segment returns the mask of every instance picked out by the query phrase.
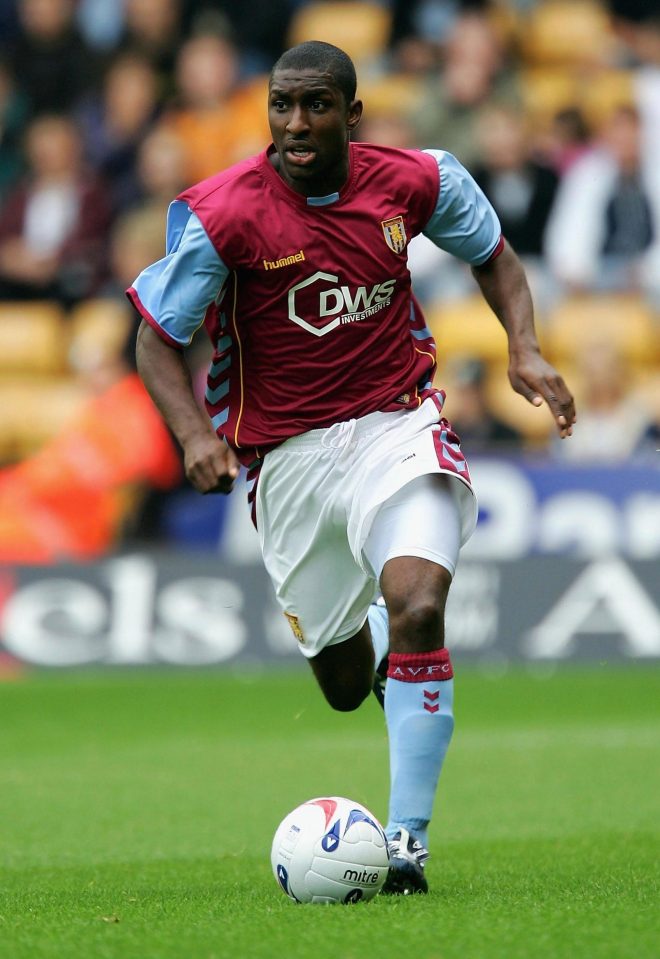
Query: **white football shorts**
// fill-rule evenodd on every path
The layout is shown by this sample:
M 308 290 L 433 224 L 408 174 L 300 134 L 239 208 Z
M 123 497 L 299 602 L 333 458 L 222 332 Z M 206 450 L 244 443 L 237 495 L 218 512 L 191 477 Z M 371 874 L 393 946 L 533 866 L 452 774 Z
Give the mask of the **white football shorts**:
M 378 589 L 378 581 L 384 562 L 397 556 L 420 556 L 445 566 L 453 576 L 460 546 L 468 540 L 476 525 L 477 503 L 457 436 L 441 415 L 442 393 L 428 398 L 417 410 L 372 414 L 294 436 L 266 455 L 259 475 L 256 492 L 256 519 L 264 560 L 281 607 L 305 656 L 314 657 L 323 647 L 347 640 L 362 627 Z M 434 479 L 433 473 L 449 477 L 443 484 Z

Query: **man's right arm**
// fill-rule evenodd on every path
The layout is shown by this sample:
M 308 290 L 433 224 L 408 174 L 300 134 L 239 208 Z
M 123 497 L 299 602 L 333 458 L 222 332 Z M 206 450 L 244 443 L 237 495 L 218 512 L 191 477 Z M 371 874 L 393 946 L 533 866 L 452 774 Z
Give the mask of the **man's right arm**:
M 143 320 L 138 333 L 136 355 L 138 371 L 151 397 L 183 449 L 186 476 L 200 493 L 229 492 L 239 472 L 239 463 L 234 453 L 215 433 L 209 419 L 198 405 L 193 393 L 189 369 L 181 351 L 169 345 Z
M 139 330 L 136 354 L 139 373 L 149 393 L 183 449 L 186 476 L 201 493 L 229 492 L 239 470 L 237 457 L 215 433 L 209 419 L 199 407 L 192 391 L 190 374 L 183 352 L 203 323 L 209 304 L 216 300 L 229 273 L 198 218 L 183 201 L 175 201 L 168 211 L 166 256 L 143 270 L 126 294 L 143 319 Z

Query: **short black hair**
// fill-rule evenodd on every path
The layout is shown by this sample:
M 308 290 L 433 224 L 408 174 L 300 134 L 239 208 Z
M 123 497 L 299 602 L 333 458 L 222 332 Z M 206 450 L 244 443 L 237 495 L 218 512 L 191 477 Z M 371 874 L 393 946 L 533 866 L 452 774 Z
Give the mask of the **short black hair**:
M 273 66 L 270 77 L 271 82 L 274 72 L 289 68 L 300 70 L 312 70 L 331 75 L 334 83 L 343 95 L 347 105 L 353 102 L 356 94 L 357 82 L 355 67 L 350 57 L 341 49 L 331 44 L 321 41 L 306 41 L 295 46 L 284 52 Z

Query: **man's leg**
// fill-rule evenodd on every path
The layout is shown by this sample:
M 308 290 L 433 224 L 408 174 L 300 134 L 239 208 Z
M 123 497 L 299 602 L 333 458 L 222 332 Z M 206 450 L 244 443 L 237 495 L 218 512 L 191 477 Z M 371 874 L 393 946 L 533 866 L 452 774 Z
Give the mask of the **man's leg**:
M 374 680 L 374 653 L 368 624 L 365 623 L 361 630 L 350 638 L 338 644 L 327 646 L 314 657 L 308 660 L 325 697 L 332 708 L 341 711 L 351 711 L 357 709 L 371 691 Z
M 453 680 L 450 660 L 444 645 L 444 610 L 451 574 L 441 565 L 415 557 L 397 557 L 386 562 L 381 578 L 381 588 L 389 611 L 390 627 L 389 671 L 385 692 L 385 712 L 389 735 L 391 786 L 387 832 L 393 864 L 383 891 L 393 893 L 427 892 L 422 866 L 427 856 L 427 831 L 440 772 L 453 730 Z M 344 642 L 326 647 L 308 661 L 327 700 L 335 710 L 348 711 L 358 709 L 373 687 L 375 656 L 369 627 L 366 623 L 358 633 Z
M 446 480 L 437 476 L 425 476 L 413 482 L 385 504 L 375 522 L 365 550 L 374 569 L 381 570 L 380 583 L 389 618 L 389 664 L 384 705 L 390 744 L 391 788 L 389 818 L 386 830 L 394 857 L 385 891 L 396 892 L 427 891 L 422 866 L 426 857 L 427 831 L 440 773 L 453 730 L 453 674 L 448 652 L 444 647 L 444 610 L 460 543 L 460 520 Z
M 413 557 L 400 557 L 389 561 L 384 568 L 381 580 L 383 592 L 390 614 L 390 646 L 388 676 L 385 691 L 385 710 L 390 746 L 390 769 L 391 785 L 389 815 L 386 830 L 389 840 L 399 840 L 403 866 L 409 853 L 422 865 L 428 843 L 428 828 L 440 774 L 453 731 L 453 673 L 448 653 L 444 646 L 444 608 L 451 577 L 446 569 L 427 560 Z M 391 875 L 393 892 L 427 891 L 419 871 L 404 869 L 401 876 Z M 416 875 L 421 880 L 415 889 Z

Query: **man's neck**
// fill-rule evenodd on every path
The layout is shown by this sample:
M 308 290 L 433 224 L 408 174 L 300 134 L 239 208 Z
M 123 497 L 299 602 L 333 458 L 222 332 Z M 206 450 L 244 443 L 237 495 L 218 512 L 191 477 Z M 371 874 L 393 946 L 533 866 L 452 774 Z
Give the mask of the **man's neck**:
M 293 191 L 306 198 L 321 198 L 341 192 L 348 180 L 350 172 L 350 161 L 347 155 L 344 169 L 337 172 L 337 175 L 325 177 L 321 180 L 295 181 L 286 177 L 283 173 L 278 152 L 275 150 L 267 156 L 271 164 L 281 178 Z

